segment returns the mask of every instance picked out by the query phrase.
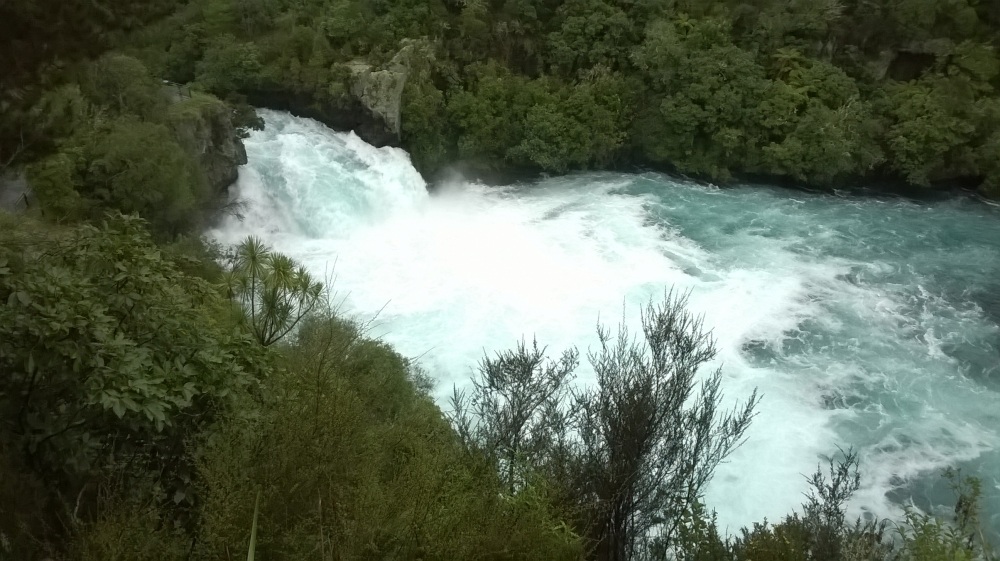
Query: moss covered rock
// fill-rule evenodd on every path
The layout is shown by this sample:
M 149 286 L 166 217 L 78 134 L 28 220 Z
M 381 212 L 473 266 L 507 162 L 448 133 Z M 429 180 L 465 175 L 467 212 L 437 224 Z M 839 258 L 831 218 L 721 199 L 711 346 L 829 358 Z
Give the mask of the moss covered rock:
M 169 119 L 170 124 L 179 143 L 195 158 L 203 172 L 208 183 L 215 192 L 222 192 L 238 178 L 238 167 L 247 163 L 247 154 L 238 132 L 232 121 L 229 109 L 224 103 L 213 97 L 196 93 L 191 97 L 183 98 L 171 105 Z
M 383 122 L 385 129 L 398 143 L 401 135 L 401 112 L 403 92 L 410 74 L 413 57 L 423 49 L 422 43 L 414 41 L 404 41 L 404 45 L 396 55 L 387 64 L 380 68 L 374 68 L 365 62 L 355 62 L 349 65 L 352 73 L 352 81 L 351 92 L 372 115 Z

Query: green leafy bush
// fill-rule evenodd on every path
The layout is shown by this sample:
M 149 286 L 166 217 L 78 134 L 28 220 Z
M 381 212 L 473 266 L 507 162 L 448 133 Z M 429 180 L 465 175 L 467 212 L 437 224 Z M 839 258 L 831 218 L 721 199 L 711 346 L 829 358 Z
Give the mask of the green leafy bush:
M 349 558 L 438 559 L 579 559 L 580 541 L 559 525 L 539 488 L 528 489 L 514 497 L 504 498 L 491 467 L 465 452 L 435 405 L 414 386 L 407 362 L 385 345 L 365 338 L 357 325 L 323 314 L 308 317 L 295 340 L 280 349 L 286 369 L 266 382 L 259 402 L 248 403 L 207 440 L 199 467 L 202 483 L 201 535 L 195 557 L 214 560 L 238 549 L 245 543 L 256 488 L 262 490 L 256 552 L 263 559 L 298 559 L 333 555 Z
M 81 226 L 70 229 L 53 229 L 21 219 L 14 228 L 0 228 L 0 371 L 5 372 L 0 382 L 1 442 L 21 456 L 26 467 L 45 481 L 49 497 L 71 496 L 77 500 L 67 524 L 93 515 L 94 495 L 109 478 L 135 476 L 140 483 L 148 480 L 178 502 L 183 501 L 190 481 L 184 442 L 209 424 L 234 394 L 256 382 L 268 366 L 255 345 L 226 322 L 225 303 L 212 285 L 183 274 L 155 248 L 143 222 L 133 217 L 109 217 L 101 226 Z

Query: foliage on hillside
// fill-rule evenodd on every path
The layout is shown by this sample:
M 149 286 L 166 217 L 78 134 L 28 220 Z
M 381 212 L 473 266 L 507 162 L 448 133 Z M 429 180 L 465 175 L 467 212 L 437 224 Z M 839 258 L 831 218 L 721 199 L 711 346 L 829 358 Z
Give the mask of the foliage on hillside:
M 121 54 L 109 54 L 79 67 L 73 79 L 41 96 L 24 125 L 34 127 L 36 135 L 46 135 L 51 146 L 24 168 L 44 215 L 56 221 L 69 222 L 94 219 L 113 209 L 127 214 L 135 213 L 147 220 L 157 239 L 171 239 L 198 229 L 221 203 L 217 184 L 230 168 L 234 172 L 240 158 L 237 131 L 233 129 L 231 111 L 219 100 L 201 93 L 185 98 L 156 80 L 139 60 Z M 221 154 L 213 160 L 205 162 L 217 152 Z
M 51 148 L 48 131 L 38 130 L 33 108 L 39 97 L 49 90 L 57 88 L 63 83 L 63 73 L 77 62 L 104 53 L 121 34 L 139 29 L 145 23 L 173 12 L 182 3 L 178 0 L 148 0 L 141 2 L 126 0 L 67 0 L 54 3 L 31 0 L 5 0 L 0 6 L 0 64 L 0 155 L 0 171 L 17 159 L 36 157 Z
M 988 193 L 1000 186 L 998 70 L 1000 65 L 995 43 L 1000 17 L 993 3 L 974 0 L 754 0 L 672 1 L 618 0 L 510 0 L 374 2 L 358 0 L 212 0 L 192 4 L 133 37 L 127 48 L 159 74 L 226 96 L 265 91 L 305 97 L 319 105 L 334 106 L 346 102 L 351 61 L 386 62 L 406 39 L 423 39 L 431 48 L 413 66 L 403 97 L 403 143 L 423 172 L 457 162 L 476 170 L 512 168 L 558 172 L 620 164 L 654 164 L 723 181 L 739 173 L 765 174 L 820 185 L 858 176 L 899 178 L 917 186 L 952 180 L 972 181 Z
M 18 559 L 34 558 L 28 552 L 63 540 L 75 526 L 101 513 L 103 501 L 126 489 L 141 489 L 140 498 L 162 500 L 169 513 L 189 499 L 194 472 L 187 442 L 229 408 L 235 395 L 253 391 L 270 369 L 268 356 L 248 337 L 226 320 L 226 304 L 209 282 L 188 275 L 153 244 L 144 222 L 133 217 L 110 216 L 100 224 L 61 228 L 3 215 L 0 239 L 0 441 L 6 468 L 0 477 L 6 498 L 0 511 L 3 553 Z
M 351 558 L 521 559 L 541 555 L 547 559 L 580 559 L 583 545 L 547 501 L 544 483 L 506 495 L 490 465 L 464 447 L 426 392 L 426 380 L 388 346 L 365 336 L 361 327 L 324 311 L 309 312 L 293 336 L 267 348 L 258 342 L 250 313 L 238 299 L 229 301 L 225 284 L 214 285 L 183 272 L 176 261 L 154 246 L 141 219 L 110 216 L 98 226 L 57 227 L 4 215 L 0 236 L 0 422 L 0 559 L 33 559 L 45 555 L 60 559 L 220 559 L 245 547 L 254 494 L 262 492 L 258 554 L 270 559 Z M 232 308 L 248 315 L 242 320 L 227 312 Z
M 517 169 L 552 172 L 632 164 L 654 165 L 722 181 L 739 174 L 760 174 L 823 186 L 857 177 L 899 179 L 919 187 L 935 183 L 977 185 L 985 193 L 1000 193 L 1000 62 L 995 41 L 1000 25 L 1000 8 L 981 0 L 711 0 L 502 0 L 373 2 L 366 0 L 214 0 L 185 3 L 162 1 L 112 12 L 108 6 L 72 1 L 52 17 L 55 28 L 72 12 L 88 23 L 53 36 L 33 2 L 15 2 L 2 8 L 21 27 L 9 36 L 15 45 L 38 43 L 31 56 L 11 66 L 9 95 L 0 101 L 6 117 L 0 125 L 0 168 L 35 160 L 81 142 L 65 138 L 74 121 L 58 111 L 81 106 L 66 89 L 76 83 L 86 102 L 102 108 L 106 120 L 128 117 L 155 122 L 157 100 L 149 75 L 191 85 L 240 106 L 242 99 L 294 99 L 321 110 L 357 111 L 351 100 L 352 67 L 359 62 L 376 65 L 389 61 L 407 40 L 422 42 L 412 58 L 402 101 L 402 141 L 420 170 L 429 173 L 455 163 L 474 171 Z M 142 60 L 149 73 L 133 60 L 114 55 L 89 65 L 80 55 L 98 53 L 108 45 Z M 163 152 L 150 165 L 173 165 L 177 176 L 192 175 L 177 158 Z M 64 158 L 48 172 L 65 175 L 73 165 Z M 260 124 L 242 110 L 241 127 Z M 104 122 L 92 128 L 113 132 L 115 123 Z

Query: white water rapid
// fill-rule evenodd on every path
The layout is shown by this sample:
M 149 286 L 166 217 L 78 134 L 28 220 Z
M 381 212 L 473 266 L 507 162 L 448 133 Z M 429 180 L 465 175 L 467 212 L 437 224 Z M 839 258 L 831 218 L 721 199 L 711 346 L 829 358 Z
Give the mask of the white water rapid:
M 677 181 L 658 174 L 578 174 L 521 186 L 493 188 L 457 182 L 430 194 L 403 150 L 372 148 L 352 134 L 335 133 L 314 122 L 262 110 L 268 128 L 247 139 L 250 164 L 242 168 L 235 193 L 247 203 L 243 222 L 230 217 L 208 235 L 227 245 L 255 233 L 323 278 L 332 273 L 346 312 L 365 319 L 378 315 L 373 332 L 419 362 L 437 381 L 442 406 L 454 383 L 463 387 L 481 356 L 534 336 L 555 355 L 572 344 L 584 352 L 596 343 L 595 324 L 636 323 L 639 306 L 671 286 L 691 292 L 690 304 L 717 336 L 727 406 L 759 387 L 764 397 L 745 445 L 717 471 L 706 499 L 730 531 L 762 519 L 777 520 L 801 504 L 806 480 L 823 456 L 852 445 L 862 453 L 863 487 L 853 502 L 853 513 L 897 514 L 900 503 L 912 500 L 925 508 L 950 501 L 938 471 L 953 464 L 983 477 L 987 511 L 1000 514 L 1000 354 L 1000 301 L 1000 211 L 972 201 L 911 202 L 897 199 L 818 195 L 760 187 L 719 189 Z M 578 382 L 587 384 L 590 376 L 584 363 Z

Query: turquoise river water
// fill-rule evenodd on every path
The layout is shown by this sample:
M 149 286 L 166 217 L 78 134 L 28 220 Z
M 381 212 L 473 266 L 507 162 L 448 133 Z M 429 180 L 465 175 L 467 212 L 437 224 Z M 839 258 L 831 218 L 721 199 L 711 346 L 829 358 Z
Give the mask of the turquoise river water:
M 899 198 L 810 193 L 758 186 L 717 188 L 656 174 L 579 174 L 501 188 L 452 181 L 431 193 L 402 150 L 372 148 L 352 134 L 335 133 L 312 121 L 264 111 L 267 128 L 246 140 L 250 160 L 233 192 L 246 203 L 242 221 L 229 217 L 208 235 L 227 244 L 254 233 L 332 281 L 345 312 L 374 321 L 372 332 L 415 359 L 437 380 L 441 406 L 454 385 L 465 386 L 482 355 L 534 336 L 556 353 L 573 344 L 583 351 L 596 343 L 596 322 L 635 324 L 641 304 L 671 286 L 691 292 L 690 305 L 715 332 L 727 403 L 759 389 L 764 398 L 744 446 L 718 469 L 705 500 L 729 531 L 764 518 L 775 520 L 800 505 L 808 474 L 839 446 L 859 450 L 864 483 L 851 505 L 852 513 L 897 516 L 905 503 L 932 510 L 954 503 L 940 470 L 951 465 L 982 477 L 989 528 L 997 535 L 1000 521 L 1000 209 L 971 199 L 916 201 Z M 591 376 L 583 366 L 578 383 L 587 384 Z

